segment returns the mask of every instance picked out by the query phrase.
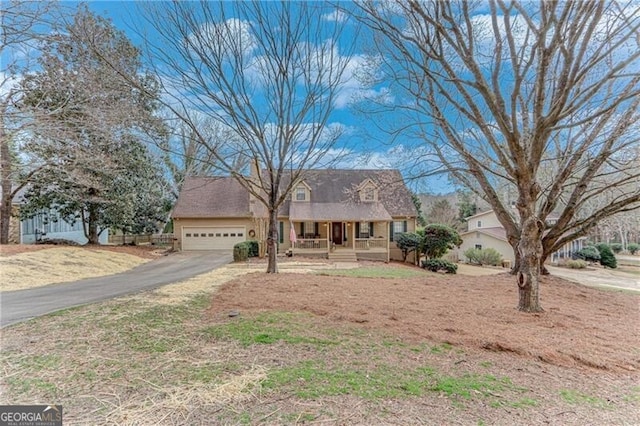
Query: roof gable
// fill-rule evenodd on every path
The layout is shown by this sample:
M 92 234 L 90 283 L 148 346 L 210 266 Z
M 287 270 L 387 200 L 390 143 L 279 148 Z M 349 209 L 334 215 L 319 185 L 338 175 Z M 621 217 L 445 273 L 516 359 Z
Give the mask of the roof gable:
M 172 214 L 173 218 L 202 218 L 247 217 L 251 215 L 250 211 L 249 192 L 235 179 L 231 177 L 186 177 Z

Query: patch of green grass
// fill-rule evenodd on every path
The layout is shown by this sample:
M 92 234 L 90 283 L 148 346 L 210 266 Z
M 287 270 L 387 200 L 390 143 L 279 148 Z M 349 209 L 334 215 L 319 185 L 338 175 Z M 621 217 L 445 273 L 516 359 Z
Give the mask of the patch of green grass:
M 414 369 L 400 369 L 381 363 L 374 368 L 360 369 L 351 365 L 328 366 L 323 361 L 309 360 L 287 367 L 271 371 L 262 383 L 263 389 L 293 394 L 299 398 L 312 399 L 330 396 L 350 395 L 370 399 L 419 397 L 429 392 L 441 392 L 456 399 L 471 399 L 475 397 L 501 398 L 500 400 L 491 402 L 496 406 L 508 405 L 515 408 L 523 408 L 537 405 L 537 401 L 526 397 L 513 402 L 503 402 L 502 398 L 495 392 L 517 390 L 512 384 L 509 378 L 499 378 L 489 375 L 468 374 L 458 377 L 438 376 L 437 371 L 427 366 Z
M 535 407 L 539 405 L 538 401 L 534 399 L 525 397 L 509 404 L 511 407 L 518 408 L 522 408 Z
M 631 392 L 623 397 L 623 400 L 627 402 L 640 402 L 640 386 L 636 386 L 631 389 Z
M 563 400 L 568 403 L 574 405 L 580 405 L 585 404 L 600 407 L 607 407 L 608 405 L 604 399 L 586 394 L 575 390 L 569 389 L 565 389 L 560 391 L 560 395 Z
M 524 409 L 538 406 L 538 401 L 531 398 L 526 397 L 515 401 L 508 401 L 500 399 L 494 401 L 489 404 L 492 408 L 498 408 L 506 406 L 514 408 L 519 408 Z
M 51 354 L 47 354 L 45 355 L 36 355 L 23 357 L 19 359 L 18 363 L 21 367 L 30 369 L 28 371 L 36 372 L 44 370 L 57 369 L 61 364 L 61 358 L 59 355 Z
M 351 269 L 331 269 L 316 271 L 316 274 L 334 276 L 340 276 L 356 278 L 408 278 L 423 277 L 429 274 L 423 270 L 418 268 L 384 266 L 368 266 Z
M 288 413 L 280 417 L 284 424 L 296 424 L 310 422 L 316 419 L 317 417 L 316 415 L 309 413 L 301 412 L 303 413 L 292 413 Z
M 12 377 L 7 379 L 7 383 L 13 393 L 28 396 L 37 390 L 45 393 L 47 397 L 54 398 L 57 393 L 57 388 L 55 384 L 39 378 L 20 378 Z
M 430 348 L 431 353 L 436 354 L 448 352 L 454 347 L 449 343 L 445 342 L 441 344 L 434 346 Z
M 244 346 L 255 344 L 273 344 L 281 341 L 288 344 L 309 344 L 317 346 L 335 345 L 339 342 L 331 338 L 308 336 L 310 328 L 304 325 L 309 321 L 308 316 L 300 314 L 278 313 L 266 313 L 250 318 L 240 318 L 225 324 L 208 327 L 202 330 L 205 336 L 215 339 L 230 339 L 239 341 Z
M 489 361 L 483 361 L 482 363 L 481 361 L 479 365 L 485 368 L 489 368 L 493 366 L 493 363 Z
M 248 425 L 252 424 L 252 420 L 251 415 L 249 412 L 244 411 L 238 416 L 238 420 L 239 424 Z
M 485 396 L 513 387 L 509 378 L 497 378 L 491 375 L 466 374 L 459 377 L 447 376 L 440 377 L 432 387 L 431 390 L 445 393 L 449 396 L 461 397 L 465 399 L 471 399 L 473 395 L 481 395 Z
M 406 396 L 419 396 L 429 390 L 431 375 L 431 369 L 423 369 L 412 371 L 403 371 L 383 365 L 378 366 L 374 369 L 358 369 L 346 366 L 328 367 L 321 361 L 310 360 L 291 366 L 271 371 L 262 383 L 263 389 L 275 389 L 292 393 L 300 398 L 311 399 L 328 396 L 350 395 L 368 399 L 391 398 Z

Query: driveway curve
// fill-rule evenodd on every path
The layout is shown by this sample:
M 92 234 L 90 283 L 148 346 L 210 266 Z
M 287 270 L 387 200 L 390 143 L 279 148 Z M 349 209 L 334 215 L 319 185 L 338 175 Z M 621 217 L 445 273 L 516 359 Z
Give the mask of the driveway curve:
M 86 279 L 67 283 L 53 284 L 36 288 L 0 293 L 0 328 L 60 310 L 134 293 L 181 281 L 212 270 L 231 262 L 233 256 L 227 251 L 207 251 L 205 252 L 181 252 L 162 257 L 143 264 L 128 271 L 113 275 Z

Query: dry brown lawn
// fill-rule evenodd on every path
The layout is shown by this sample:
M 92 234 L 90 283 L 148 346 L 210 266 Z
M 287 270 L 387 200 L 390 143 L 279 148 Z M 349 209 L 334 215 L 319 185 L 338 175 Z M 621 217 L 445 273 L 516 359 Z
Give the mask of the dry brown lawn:
M 160 251 L 151 247 L 113 246 L 86 246 L 80 247 L 70 246 L 26 245 L 0 246 L 2 250 L 0 254 L 0 291 L 10 291 L 31 288 L 50 284 L 75 281 L 81 279 L 115 274 L 128 270 L 158 256 Z
M 263 274 L 264 263 L 235 264 L 153 291 L 49 316 L 2 330 L 2 368 L 5 373 L 0 403 L 26 403 L 45 400 L 64 404 L 68 424 L 211 424 L 444 425 L 640 425 L 640 337 L 638 321 L 640 295 L 589 288 L 547 276 L 541 290 L 544 313 L 532 315 L 516 312 L 517 294 L 513 277 L 490 268 L 462 268 L 468 275 L 449 276 L 427 273 L 405 265 L 362 263 L 364 269 L 382 268 L 419 274 L 400 278 L 365 278 L 319 275 L 336 266 L 299 259 L 281 263 L 281 274 Z M 240 316 L 228 317 L 235 310 Z

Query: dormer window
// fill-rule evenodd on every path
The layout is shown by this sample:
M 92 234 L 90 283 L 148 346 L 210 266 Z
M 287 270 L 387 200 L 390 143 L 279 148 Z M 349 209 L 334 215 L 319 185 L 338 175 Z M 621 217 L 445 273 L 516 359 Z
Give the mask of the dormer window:
M 372 202 L 377 201 L 378 197 L 378 193 L 377 186 L 369 179 L 361 184 L 359 188 L 360 200 L 366 202 Z
M 296 201 L 305 201 L 306 199 L 306 190 L 304 187 L 300 186 L 296 188 L 295 197 Z
M 304 182 L 302 181 L 295 186 L 291 196 L 292 201 L 304 201 L 308 202 L 311 198 L 311 188 Z
M 367 188 L 363 190 L 363 201 L 374 201 L 375 199 L 375 193 L 373 188 Z

